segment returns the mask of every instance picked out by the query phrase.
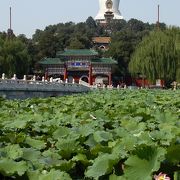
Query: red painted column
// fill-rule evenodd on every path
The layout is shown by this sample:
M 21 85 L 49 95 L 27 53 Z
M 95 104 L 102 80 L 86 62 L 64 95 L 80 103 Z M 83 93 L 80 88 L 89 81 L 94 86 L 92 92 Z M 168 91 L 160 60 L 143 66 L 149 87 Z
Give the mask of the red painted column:
M 48 68 L 46 68 L 44 77 L 46 81 L 48 78 Z
M 67 68 L 65 64 L 64 71 L 64 82 L 67 78 Z
M 90 63 L 89 68 L 89 85 L 92 85 L 92 65 Z

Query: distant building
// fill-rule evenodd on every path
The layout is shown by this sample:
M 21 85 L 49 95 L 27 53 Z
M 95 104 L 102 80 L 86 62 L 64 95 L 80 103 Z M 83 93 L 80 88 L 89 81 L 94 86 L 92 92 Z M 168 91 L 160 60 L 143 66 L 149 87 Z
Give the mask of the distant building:
M 73 82 L 73 80 L 78 83 L 80 79 L 92 85 L 104 80 L 103 84 L 111 85 L 112 77 L 112 67 L 118 63 L 113 59 L 111 58 L 99 58 L 98 52 L 94 50 L 90 49 L 78 49 L 76 50 L 66 50 L 63 52 L 59 52 L 57 53 L 56 58 L 46 58 L 42 59 L 39 63 L 44 69 L 46 78 L 52 76 L 56 77 L 60 77 L 63 81 L 68 80 L 68 82 Z
M 119 20 L 123 19 L 123 18 L 119 10 L 119 6 L 120 0 L 99 0 L 99 11 L 96 17 L 95 18 L 96 21 L 101 24 L 107 24 L 112 20 L 114 19 Z
M 111 37 L 94 37 L 92 38 L 93 46 L 94 47 L 105 51 L 109 49 L 109 45 L 111 41 Z

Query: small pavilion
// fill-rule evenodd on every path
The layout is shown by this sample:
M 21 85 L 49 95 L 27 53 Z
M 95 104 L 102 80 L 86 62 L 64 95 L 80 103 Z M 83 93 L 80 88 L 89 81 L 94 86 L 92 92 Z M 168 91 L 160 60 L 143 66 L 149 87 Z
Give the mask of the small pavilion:
M 111 37 L 93 37 L 92 39 L 93 45 L 94 47 L 102 50 L 105 51 L 109 49 L 109 45 L 111 41 Z
M 54 58 L 44 58 L 38 63 L 43 67 L 44 71 L 46 80 L 49 77 L 58 77 L 62 79 L 60 80 L 68 80 L 69 83 L 73 82 L 73 80 L 78 83 L 81 80 L 86 82 L 90 85 L 96 84 L 98 81 L 98 79 L 104 79 L 106 85 L 111 85 L 112 83 L 112 67 L 118 63 L 113 59 L 111 58 L 100 58 L 98 52 L 92 49 L 69 49 L 62 52 L 57 52 L 56 57 Z

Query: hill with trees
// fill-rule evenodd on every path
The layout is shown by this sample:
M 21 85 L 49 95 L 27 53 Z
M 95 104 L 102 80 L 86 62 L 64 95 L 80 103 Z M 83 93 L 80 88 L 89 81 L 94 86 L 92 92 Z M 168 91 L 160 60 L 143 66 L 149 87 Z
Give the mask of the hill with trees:
M 21 77 L 24 73 L 28 73 L 32 74 L 37 67 L 37 62 L 46 57 L 55 57 L 57 51 L 61 51 L 67 48 L 70 49 L 88 49 L 93 47 L 92 41 L 92 37 L 101 36 L 111 36 L 111 41 L 109 50 L 105 52 L 99 52 L 103 56 L 110 56 L 117 60 L 118 66 L 115 73 L 118 76 L 126 76 L 130 74 L 128 67 L 132 57 L 134 57 L 135 51 L 138 51 L 139 44 L 141 43 L 143 39 L 148 37 L 151 32 L 157 30 L 156 24 L 145 23 L 136 19 L 131 19 L 128 21 L 123 20 L 119 21 L 112 21 L 106 28 L 96 23 L 92 17 L 88 17 L 87 22 L 73 23 L 74 22 L 60 23 L 55 25 L 51 25 L 47 26 L 44 30 L 37 29 L 33 35 L 31 39 L 27 39 L 25 35 L 14 36 L 10 40 L 5 32 L 0 33 L 0 73 L 5 72 L 9 77 L 14 73 Z M 176 73 L 178 77 L 179 71 L 180 48 L 176 48 L 177 54 L 177 71 Z M 160 27 L 161 31 L 166 31 L 167 27 L 164 23 L 160 23 Z M 177 35 L 176 46 L 179 47 L 180 41 Z M 176 34 L 179 34 L 180 30 L 179 28 L 176 28 Z M 20 67 L 18 63 L 22 63 L 22 69 L 17 69 Z M 131 72 L 135 73 L 135 68 L 133 71 L 131 67 Z

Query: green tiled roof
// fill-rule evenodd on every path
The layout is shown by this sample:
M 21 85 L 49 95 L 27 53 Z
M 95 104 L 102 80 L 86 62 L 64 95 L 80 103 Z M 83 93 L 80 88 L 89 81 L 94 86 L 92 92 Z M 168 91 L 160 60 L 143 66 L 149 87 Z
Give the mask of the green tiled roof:
M 45 58 L 43 59 L 39 62 L 39 64 L 44 65 L 55 64 L 53 65 L 64 64 L 64 62 L 59 58 Z
M 115 59 L 109 58 L 100 58 L 98 59 L 93 59 L 91 60 L 92 64 L 117 64 L 117 61 L 113 60 Z
M 57 56 L 97 56 L 98 54 L 98 52 L 92 49 L 68 49 L 70 50 L 66 50 L 63 52 L 59 52 L 58 51 Z
M 51 65 L 49 64 L 54 65 L 62 64 L 66 63 L 59 58 L 46 58 L 42 59 L 39 63 L 39 64 L 44 65 Z M 109 58 L 98 58 L 96 59 L 92 59 L 91 62 L 93 64 L 117 64 L 117 61 L 113 60 L 115 59 Z

